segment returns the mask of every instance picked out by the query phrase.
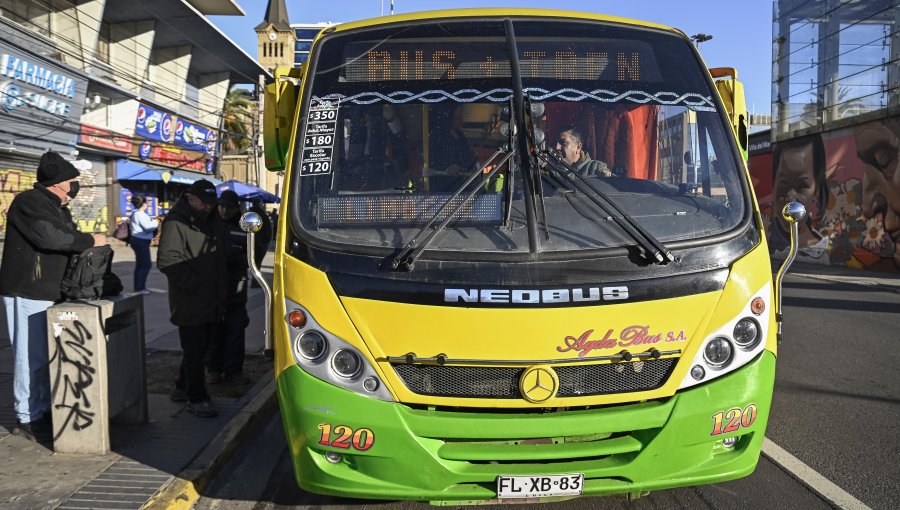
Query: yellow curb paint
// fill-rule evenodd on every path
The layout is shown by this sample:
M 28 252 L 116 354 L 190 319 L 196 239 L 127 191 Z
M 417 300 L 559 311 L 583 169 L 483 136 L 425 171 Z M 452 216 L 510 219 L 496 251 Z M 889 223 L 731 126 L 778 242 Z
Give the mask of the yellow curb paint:
M 141 510 L 189 510 L 200 498 L 199 490 L 194 482 L 180 478 L 177 478 L 144 505 Z

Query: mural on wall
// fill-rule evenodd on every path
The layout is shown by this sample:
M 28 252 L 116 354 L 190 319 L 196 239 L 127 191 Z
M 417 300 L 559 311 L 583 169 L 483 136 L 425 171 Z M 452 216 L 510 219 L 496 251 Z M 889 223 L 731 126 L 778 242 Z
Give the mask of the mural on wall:
M 91 233 L 95 232 L 106 233 L 108 229 L 108 208 L 106 194 L 106 173 L 105 166 L 95 164 L 92 169 L 81 172 L 79 180 L 81 186 L 77 198 L 71 202 L 70 208 L 75 221 L 81 231 Z M 32 188 L 35 182 L 35 172 L 0 167 L 0 239 L 5 238 L 7 222 L 7 212 L 13 200 L 18 193 Z
M 106 172 L 105 165 L 101 163 L 94 163 L 90 169 L 81 172 L 79 177 L 80 187 L 79 195 L 71 203 L 70 207 L 74 221 L 82 232 L 95 233 L 107 233 L 109 229 L 108 222 L 108 209 L 106 192 Z
M 775 144 L 771 157 L 771 165 L 751 165 L 754 183 L 763 212 L 767 219 L 769 248 L 775 258 L 785 258 L 788 246 L 787 224 L 778 212 L 792 199 L 803 203 L 809 213 L 807 218 L 800 226 L 800 250 L 798 261 L 895 271 L 900 269 L 900 153 L 900 116 L 862 124 L 853 128 L 802 137 Z M 764 168 L 771 169 L 770 175 L 764 175 Z
M 7 212 L 13 200 L 18 193 L 32 188 L 35 180 L 35 173 L 14 169 L 0 168 L 0 238 L 5 238 L 6 234 L 7 218 Z

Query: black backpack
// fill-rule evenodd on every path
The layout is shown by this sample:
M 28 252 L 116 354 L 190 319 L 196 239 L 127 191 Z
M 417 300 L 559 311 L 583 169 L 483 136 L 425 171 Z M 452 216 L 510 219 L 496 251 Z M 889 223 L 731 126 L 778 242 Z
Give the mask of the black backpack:
M 70 257 L 61 285 L 63 297 L 69 300 L 82 299 L 93 300 L 107 296 L 118 295 L 124 289 L 119 277 L 111 271 L 112 267 L 113 249 L 108 245 L 90 247 L 81 253 Z

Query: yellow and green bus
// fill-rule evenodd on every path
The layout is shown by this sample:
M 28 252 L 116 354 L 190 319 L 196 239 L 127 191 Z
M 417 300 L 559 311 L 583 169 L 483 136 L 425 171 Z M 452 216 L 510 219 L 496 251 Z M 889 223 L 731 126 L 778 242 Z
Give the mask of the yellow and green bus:
M 743 89 L 733 68 L 708 70 L 688 37 L 673 28 L 620 18 L 554 10 L 482 9 L 426 12 L 348 23 L 328 28 L 314 42 L 308 62 L 296 69 L 279 69 L 265 96 L 266 166 L 285 172 L 282 213 L 278 229 L 268 334 L 284 427 L 299 485 L 309 492 L 349 497 L 420 500 L 448 504 L 502 500 L 550 500 L 585 495 L 623 494 L 634 497 L 659 489 L 725 481 L 750 474 L 757 464 L 771 407 L 780 311 L 762 223 L 745 164 L 747 139 Z

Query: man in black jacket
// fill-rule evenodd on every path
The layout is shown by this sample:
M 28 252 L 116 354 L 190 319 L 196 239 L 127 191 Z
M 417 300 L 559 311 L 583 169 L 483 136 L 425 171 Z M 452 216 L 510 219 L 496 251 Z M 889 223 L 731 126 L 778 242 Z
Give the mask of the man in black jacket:
M 15 197 L 7 213 L 7 228 L 0 273 L 0 292 L 3 296 L 14 358 L 14 404 L 18 424 L 12 433 L 45 443 L 51 439 L 50 414 L 50 390 L 46 309 L 61 299 L 61 281 L 70 255 L 81 252 L 90 247 L 107 244 L 105 235 L 79 232 L 66 205 L 79 192 L 78 169 L 54 151 L 42 155 L 37 171 L 37 182 L 31 190 L 24 191 Z M 87 162 L 78 161 L 79 167 Z
M 243 375 L 243 364 L 245 352 L 245 330 L 250 321 L 247 312 L 247 286 L 248 282 L 247 235 L 239 225 L 241 211 L 237 194 L 231 190 L 224 190 L 219 198 L 218 205 L 218 215 L 223 221 L 225 232 L 225 252 L 227 272 L 226 281 L 227 285 L 224 317 L 219 321 L 216 334 L 208 353 L 207 368 L 207 382 L 214 384 L 222 382 L 237 384 L 245 384 L 250 381 Z
M 223 315 L 224 310 L 226 273 L 222 224 L 217 214 L 211 214 L 217 200 L 216 190 L 211 182 L 201 179 L 193 183 L 168 213 L 163 223 L 157 256 L 158 267 L 168 278 L 171 322 L 178 327 L 183 354 L 180 373 L 170 397 L 174 401 L 188 401 L 187 410 L 200 417 L 211 418 L 218 415 L 206 390 L 204 376 L 204 358 L 215 333 L 216 325 Z

